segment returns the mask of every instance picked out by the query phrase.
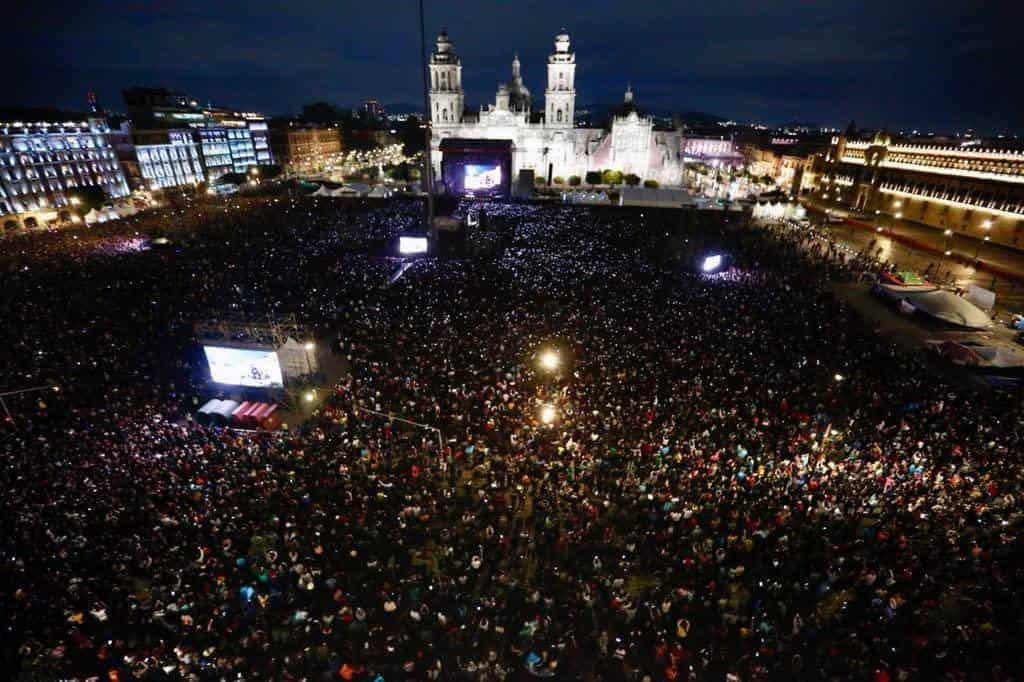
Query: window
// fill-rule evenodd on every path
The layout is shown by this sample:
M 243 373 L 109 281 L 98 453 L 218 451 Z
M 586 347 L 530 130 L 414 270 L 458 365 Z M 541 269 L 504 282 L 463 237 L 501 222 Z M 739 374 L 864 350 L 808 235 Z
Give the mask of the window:
M 558 122 L 562 122 L 563 120 L 563 113 L 561 109 L 558 109 L 556 115 L 556 121 Z

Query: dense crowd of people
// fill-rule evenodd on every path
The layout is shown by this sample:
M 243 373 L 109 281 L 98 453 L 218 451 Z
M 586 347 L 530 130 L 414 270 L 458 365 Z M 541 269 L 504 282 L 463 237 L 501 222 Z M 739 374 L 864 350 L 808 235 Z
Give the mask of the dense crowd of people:
M 6 389 L 55 384 L 61 390 L 13 396 L 0 435 L 0 599 L 4 628 L 4 668 L 23 679 L 510 680 L 543 677 L 571 680 L 1011 680 L 1020 678 L 1021 581 L 1022 414 L 1019 401 L 950 387 L 870 332 L 828 289 L 829 281 L 856 277 L 859 259 L 721 214 L 495 203 L 459 206 L 486 216 L 461 253 L 419 260 L 388 287 L 396 263 L 383 255 L 386 241 L 417 223 L 421 207 L 413 201 L 349 201 L 283 197 L 205 204 L 137 217 L 122 225 L 36 236 L 3 244 L 0 343 Z M 197 425 L 191 417 L 206 387 L 191 328 L 218 311 L 257 317 L 284 313 L 334 339 L 349 369 L 311 420 L 284 432 L 254 434 Z M 706 276 L 690 265 L 711 249 L 731 255 L 729 271 Z

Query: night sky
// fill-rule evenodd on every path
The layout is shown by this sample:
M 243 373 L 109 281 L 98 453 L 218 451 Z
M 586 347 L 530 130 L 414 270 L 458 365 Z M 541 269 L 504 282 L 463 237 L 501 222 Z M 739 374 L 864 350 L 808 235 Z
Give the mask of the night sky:
M 525 80 L 539 105 L 545 84 L 544 61 L 560 26 L 569 30 L 577 56 L 577 106 L 619 102 L 628 80 L 641 107 L 657 111 L 703 111 L 743 121 L 771 123 L 806 121 L 842 126 L 852 118 L 860 125 L 953 132 L 972 126 L 987 133 L 1024 130 L 1024 52 L 1021 47 L 1024 4 L 1021 0 L 875 0 L 819 2 L 789 0 L 635 1 L 479 0 L 475 2 L 427 0 L 428 41 L 446 26 L 463 61 L 468 105 L 492 103 L 496 84 L 507 79 L 513 50 L 519 50 Z M 247 2 L 219 1 L 43 2 L 8 10 L 6 84 L 2 104 L 83 109 L 86 92 L 93 90 L 110 109 L 123 109 L 119 90 L 132 84 L 165 85 L 220 104 L 270 113 L 296 113 L 303 103 L 321 99 L 349 106 L 373 96 L 383 103 L 421 103 L 416 0 Z

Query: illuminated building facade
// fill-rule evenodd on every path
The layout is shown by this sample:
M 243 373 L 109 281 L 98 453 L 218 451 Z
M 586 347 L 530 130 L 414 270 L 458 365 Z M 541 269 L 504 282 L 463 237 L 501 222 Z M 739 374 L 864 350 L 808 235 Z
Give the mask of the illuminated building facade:
M 38 227 L 54 221 L 66 221 L 71 219 L 72 194 L 76 188 L 100 187 L 110 199 L 128 196 L 129 189 L 125 176 L 109 139 L 110 130 L 103 119 L 91 119 L 86 122 L 64 123 L 0 123 L 0 220 L 5 231 L 19 227 Z
M 839 201 L 856 209 L 923 223 L 932 227 L 1024 249 L 1024 150 L 986 149 L 970 146 L 939 146 L 893 142 L 888 134 L 878 133 L 870 141 L 848 140 L 846 135 L 834 137 L 826 157 L 826 170 L 818 196 L 828 200 Z
M 314 172 L 322 170 L 326 165 L 339 162 L 342 149 L 341 136 L 338 128 L 292 127 L 284 129 L 271 131 L 271 145 L 275 159 L 291 172 Z
M 793 138 L 775 138 L 744 144 L 743 153 L 748 173 L 756 179 L 769 178 L 777 188 L 794 196 L 812 190 L 816 185 L 820 176 L 820 160 L 817 155 L 827 148 L 827 140 L 819 138 L 800 140 Z
M 611 122 L 610 128 L 575 127 L 576 91 L 575 87 L 576 55 L 571 51 L 569 35 L 563 31 L 555 37 L 554 52 L 547 58 L 547 84 L 542 105 L 533 110 L 535 102 L 524 81 L 518 56 L 513 57 L 510 81 L 499 86 L 493 103 L 474 112 L 466 110 L 462 78 L 462 64 L 448 35 L 443 32 L 437 37 L 437 46 L 429 65 L 430 84 L 429 101 L 432 133 L 431 142 L 435 177 L 441 177 L 441 145 L 445 139 L 459 138 L 511 142 L 511 173 L 514 178 L 523 170 L 532 170 L 537 179 L 584 177 L 588 171 L 610 169 L 667 185 L 681 185 L 683 173 L 680 130 L 657 130 L 651 117 L 642 115 L 634 104 L 632 90 L 627 88 L 622 106 Z
M 274 163 L 269 137 L 269 129 L 265 117 L 261 114 L 201 105 L 197 100 L 185 94 L 163 88 L 149 88 L 135 87 L 122 92 L 131 119 L 138 129 L 145 130 L 191 128 L 208 181 L 214 181 L 229 172 L 246 173 L 252 167 Z
M 124 123 L 119 132 L 112 133 L 111 138 L 131 189 L 145 189 L 152 190 L 194 186 L 205 179 L 197 144 L 192 129 L 144 130 L 132 131 L 130 124 Z
M 730 167 L 742 165 L 743 156 L 732 139 L 720 137 L 693 137 L 687 136 L 682 139 L 681 148 L 683 159 L 688 162 L 700 162 L 718 167 Z

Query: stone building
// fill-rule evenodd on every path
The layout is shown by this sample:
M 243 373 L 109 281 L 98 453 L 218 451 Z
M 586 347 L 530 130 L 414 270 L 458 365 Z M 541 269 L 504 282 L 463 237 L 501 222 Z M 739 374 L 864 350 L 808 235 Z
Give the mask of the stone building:
M 129 196 L 129 188 L 120 164 L 109 139 L 110 129 L 104 120 L 97 118 L 82 122 L 48 123 L 0 123 L 0 223 L 4 231 L 23 228 L 43 227 L 46 223 L 71 221 L 75 190 L 81 188 L 100 188 L 110 200 Z
M 325 165 L 338 161 L 342 151 L 342 143 L 339 129 L 335 127 L 320 127 L 304 126 L 271 130 L 270 142 L 274 158 L 290 172 L 310 173 L 322 170 Z
M 680 185 L 682 180 L 681 132 L 656 130 L 652 119 L 641 114 L 634 105 L 632 89 L 627 88 L 620 113 L 613 117 L 609 128 L 579 128 L 574 126 L 576 99 L 576 54 L 570 50 L 570 36 L 564 30 L 555 37 L 554 50 L 547 60 L 547 78 L 543 106 L 535 110 L 531 92 L 524 82 L 518 55 L 513 58 L 510 81 L 498 87 L 494 103 L 474 111 L 466 109 L 462 82 L 462 60 L 455 52 L 450 38 L 444 31 L 438 36 L 436 50 L 430 59 L 430 111 L 432 130 L 431 144 L 436 177 L 441 173 L 441 144 L 445 139 L 460 138 L 507 141 L 511 143 L 511 166 L 513 176 L 524 170 L 531 170 L 540 179 L 583 177 L 588 171 L 610 169 L 656 181 L 663 185 Z
M 935 228 L 978 238 L 989 237 L 992 241 L 1024 249 L 1024 150 L 1014 149 L 980 148 L 975 146 L 926 145 L 893 141 L 887 133 L 879 132 L 869 141 L 850 139 L 847 134 L 834 137 L 826 156 L 824 173 L 817 196 L 827 200 L 839 201 L 858 210 L 919 222 Z

